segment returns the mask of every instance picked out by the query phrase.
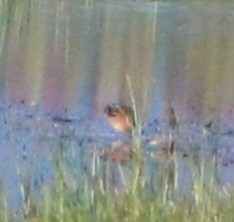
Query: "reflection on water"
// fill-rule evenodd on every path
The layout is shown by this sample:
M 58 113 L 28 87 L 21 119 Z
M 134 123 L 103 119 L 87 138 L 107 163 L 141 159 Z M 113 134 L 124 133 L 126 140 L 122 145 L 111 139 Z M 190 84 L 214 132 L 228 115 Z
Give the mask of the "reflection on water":
M 18 205 L 22 200 L 20 186 L 22 177 L 35 187 L 42 182 L 49 182 L 53 174 L 50 156 L 51 149 L 66 149 L 81 175 L 85 168 L 91 171 L 87 165 L 92 161 L 89 150 L 96 146 L 105 146 L 115 140 L 117 136 L 110 128 L 103 115 L 103 107 L 108 103 L 118 103 L 131 105 L 134 98 L 139 117 L 144 122 L 143 127 L 146 142 L 157 133 L 161 134 L 168 133 L 166 126 L 168 111 L 173 107 L 180 122 L 180 142 L 182 147 L 203 146 L 212 150 L 219 146 L 221 157 L 232 154 L 234 114 L 233 62 L 234 46 L 234 10 L 228 5 L 214 5 L 210 6 L 163 3 L 131 3 L 99 4 L 86 1 L 85 5 L 70 1 L 25 1 L 24 4 L 1 1 L 0 6 L 2 17 L 0 41 L 1 102 L 0 129 L 1 127 L 0 172 L 11 192 L 10 205 Z M 202 134 L 203 126 L 212 120 L 212 132 L 209 136 Z M 231 182 L 230 172 L 220 168 L 223 183 Z M 184 162 L 181 166 L 181 184 L 186 183 Z M 84 154 L 87 158 L 81 159 Z

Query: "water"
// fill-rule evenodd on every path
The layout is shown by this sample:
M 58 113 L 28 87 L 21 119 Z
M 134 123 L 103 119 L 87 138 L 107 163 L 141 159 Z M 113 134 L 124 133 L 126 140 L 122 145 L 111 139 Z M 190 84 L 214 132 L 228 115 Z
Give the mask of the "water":
M 187 159 L 182 157 L 189 149 L 202 150 L 212 160 L 212 152 L 218 152 L 218 178 L 221 186 L 233 184 L 233 162 L 234 90 L 232 86 L 234 80 L 232 59 L 234 50 L 234 10 L 232 5 L 222 4 L 204 5 L 200 4 L 154 3 L 126 2 L 107 3 L 86 1 L 82 4 L 75 1 L 40 1 L 10 4 L 6 1 L 1 1 L 1 10 L 4 14 L 1 26 L 0 47 L 1 94 L 0 131 L 0 173 L 3 187 L 7 187 L 8 203 L 11 209 L 18 209 L 24 198 L 21 188 L 23 182 L 33 188 L 29 193 L 36 201 L 42 185 L 52 183 L 54 175 L 54 168 L 51 155 L 55 149 L 67 155 L 80 178 L 85 178 L 84 173 L 93 174 L 90 165 L 93 160 L 92 148 L 106 148 L 119 138 L 126 139 L 124 135 L 117 135 L 108 124 L 103 113 L 104 106 L 109 103 L 131 104 L 133 94 L 139 116 L 142 120 L 144 132 L 143 141 L 145 146 L 146 158 L 150 158 L 152 164 L 159 164 L 146 155 L 156 149 L 147 143 L 155 137 L 168 137 L 169 131 L 167 124 L 169 107 L 173 107 L 179 119 L 180 129 L 178 141 L 182 161 L 179 167 L 180 176 L 179 181 L 181 187 L 189 187 Z M 211 132 L 204 132 L 204 125 L 212 121 Z M 112 171 L 121 177 L 118 166 L 111 166 Z M 147 175 L 153 175 L 150 164 L 146 170 Z M 80 180 L 73 183 L 79 186 L 83 184 Z M 118 186 L 124 186 L 123 178 Z M 125 176 L 130 175 L 126 168 Z

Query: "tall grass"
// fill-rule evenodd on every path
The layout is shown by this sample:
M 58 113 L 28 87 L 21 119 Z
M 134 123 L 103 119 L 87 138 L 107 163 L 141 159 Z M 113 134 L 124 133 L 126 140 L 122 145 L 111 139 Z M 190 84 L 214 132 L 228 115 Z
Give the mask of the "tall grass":
M 58 150 L 51 153 L 53 163 L 55 171 L 55 176 L 51 184 L 44 184 L 42 191 L 42 197 L 40 202 L 35 206 L 26 203 L 24 207 L 28 207 L 25 211 L 24 220 L 32 222 L 41 221 L 86 221 L 98 221 L 103 222 L 116 221 L 150 221 L 154 222 L 169 221 L 209 221 L 233 221 L 234 215 L 234 204 L 233 193 L 227 191 L 223 188 L 218 187 L 218 183 L 215 179 L 215 172 L 212 167 L 207 168 L 205 162 L 200 158 L 191 157 L 189 161 L 193 177 L 191 190 L 185 191 L 181 191 L 177 184 L 178 177 L 177 158 L 176 154 L 165 161 L 165 166 L 162 176 L 157 176 L 157 187 L 154 187 L 144 173 L 139 174 L 139 178 L 136 181 L 131 175 L 127 178 L 126 186 L 120 189 L 110 183 L 110 174 L 103 172 L 103 166 L 108 167 L 111 163 L 98 157 L 95 161 L 99 161 L 103 164 L 94 164 L 92 171 L 87 170 L 80 176 L 71 161 L 64 152 L 59 153 Z M 3 205 L 0 216 L 1 221 L 8 221 L 7 207 L 4 205 L 6 201 L 3 197 L 2 201 Z M 136 162 L 130 166 L 134 169 Z M 121 168 L 126 166 L 119 164 Z
M 215 159 L 207 165 L 206 160 L 199 156 L 191 156 L 189 161 L 192 174 L 192 185 L 191 190 L 182 191 L 178 184 L 178 178 L 180 173 L 178 167 L 178 158 L 176 152 L 163 161 L 161 175 L 158 174 L 160 162 L 150 157 L 150 166 L 154 172 L 150 178 L 144 172 L 144 167 L 146 160 L 142 153 L 141 135 L 141 115 L 138 115 L 138 110 L 134 96 L 132 82 L 127 74 L 127 82 L 132 105 L 137 123 L 136 131 L 133 132 L 133 143 L 137 151 L 135 156 L 125 165 L 121 163 L 112 163 L 90 152 L 90 157 L 87 168 L 79 173 L 74 159 L 70 159 L 65 152 L 60 152 L 57 146 L 51 148 L 51 153 L 55 174 L 53 181 L 49 184 L 44 184 L 41 190 L 43 196 L 36 206 L 30 203 L 30 192 L 32 189 L 22 182 L 21 189 L 24 203 L 23 207 L 24 215 L 24 220 L 29 222 L 52 221 L 98 221 L 102 222 L 117 221 L 127 221 L 131 222 L 138 221 L 206 221 L 234 221 L 234 196 L 232 192 L 220 187 L 216 177 Z M 5 39 L 10 16 L 14 12 L 13 2 L 17 1 L 3 0 L 1 2 L 1 27 L 5 27 L 0 38 Z M 17 218 L 8 214 L 7 197 L 2 187 L 1 194 L 1 200 L 0 221 L 15 221 L 10 218 Z M 117 168 L 121 175 L 125 176 L 124 179 L 124 186 L 120 188 L 115 186 L 113 183 L 110 172 L 113 167 Z M 68 63 L 68 44 L 69 30 L 67 27 L 66 34 L 66 66 Z M 84 1 L 86 6 L 90 6 L 96 1 L 89 0 Z M 128 176 L 124 174 L 126 167 L 129 171 Z M 86 149 L 85 144 L 81 149 Z M 5 49 L 1 48 L 0 53 Z M 30 1 L 25 1 L 26 5 Z M 215 2 L 222 2 L 218 0 Z

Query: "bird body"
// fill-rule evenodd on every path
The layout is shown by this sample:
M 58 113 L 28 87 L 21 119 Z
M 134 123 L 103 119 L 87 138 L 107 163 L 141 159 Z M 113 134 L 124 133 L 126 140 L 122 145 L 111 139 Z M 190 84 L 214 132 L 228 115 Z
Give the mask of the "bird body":
M 134 112 L 132 108 L 128 106 L 112 106 L 108 105 L 104 110 L 108 118 L 108 120 L 111 126 L 118 132 L 123 132 L 121 133 L 127 132 L 131 132 L 131 130 L 135 127 L 136 123 L 135 121 Z

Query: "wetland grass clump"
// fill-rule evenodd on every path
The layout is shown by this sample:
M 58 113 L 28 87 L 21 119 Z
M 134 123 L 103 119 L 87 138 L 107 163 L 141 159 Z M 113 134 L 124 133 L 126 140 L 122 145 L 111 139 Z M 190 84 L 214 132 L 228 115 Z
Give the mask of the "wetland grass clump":
M 77 175 L 77 169 L 73 167 L 64 154 L 57 156 L 53 159 L 55 166 L 55 173 L 54 184 L 51 186 L 44 186 L 42 201 L 38 204 L 37 215 L 26 216 L 25 221 L 36 222 L 49 221 L 81 221 L 94 221 L 107 222 L 112 221 L 116 222 L 129 221 L 150 221 L 154 222 L 169 221 L 190 221 L 198 222 L 203 221 L 207 222 L 216 221 L 233 221 L 234 215 L 234 196 L 232 192 L 225 192 L 224 188 L 219 188 L 215 179 L 215 173 L 205 174 L 205 167 L 204 162 L 197 163 L 202 159 L 190 159 L 192 176 L 192 187 L 190 191 L 179 191 L 176 180 L 178 180 L 177 173 L 178 168 L 174 162 L 177 159 L 172 159 L 162 178 L 158 182 L 158 187 L 152 187 L 149 178 L 145 178 L 143 174 L 140 174 L 138 179 L 133 182 L 130 180 L 122 190 L 112 186 L 107 177 L 111 173 L 100 172 L 101 164 L 93 166 L 90 172 L 87 168 L 82 175 Z M 226 195 L 220 198 L 220 191 Z M 105 162 L 106 168 L 109 163 Z

